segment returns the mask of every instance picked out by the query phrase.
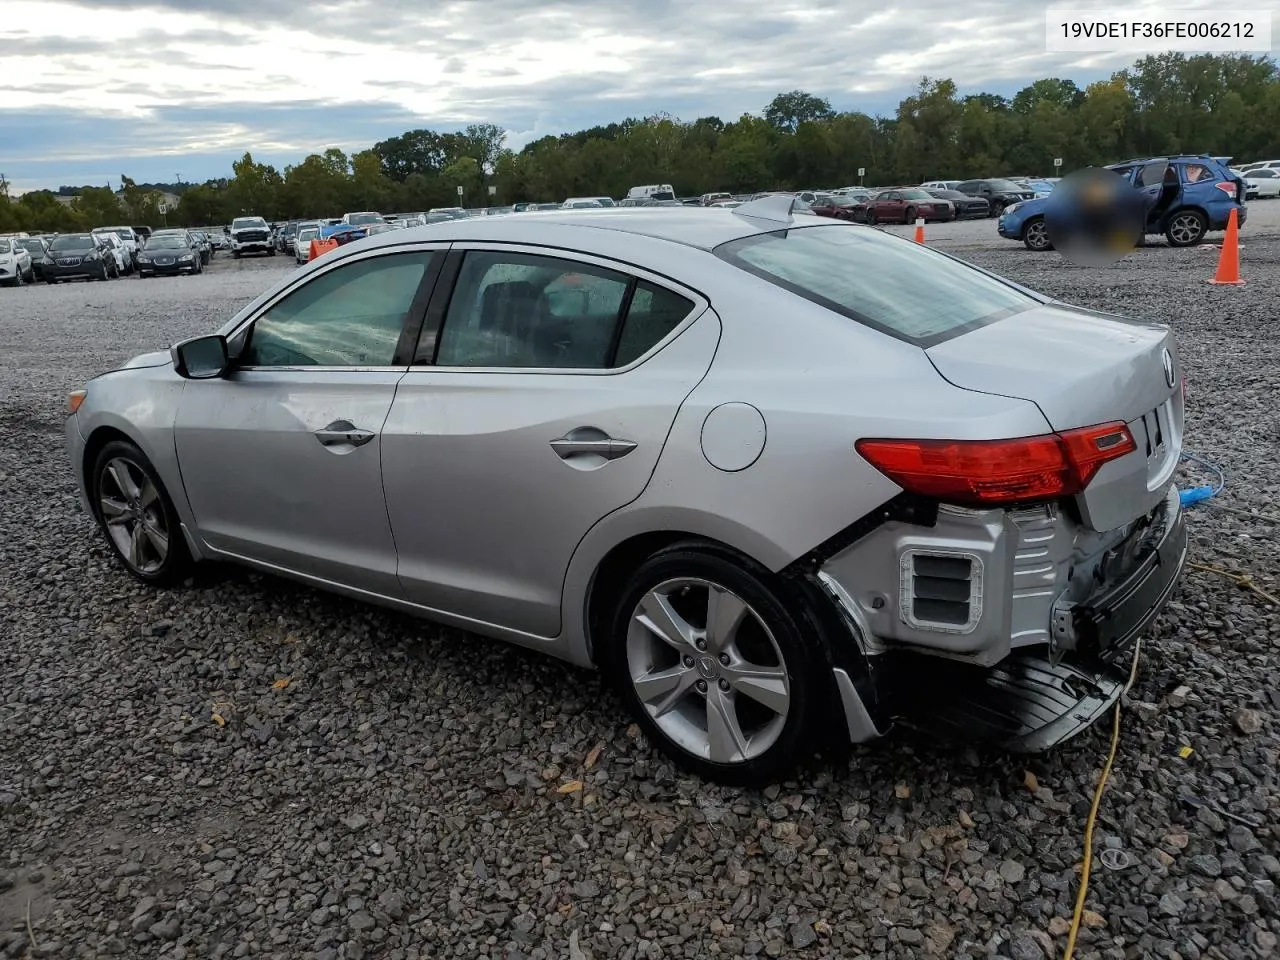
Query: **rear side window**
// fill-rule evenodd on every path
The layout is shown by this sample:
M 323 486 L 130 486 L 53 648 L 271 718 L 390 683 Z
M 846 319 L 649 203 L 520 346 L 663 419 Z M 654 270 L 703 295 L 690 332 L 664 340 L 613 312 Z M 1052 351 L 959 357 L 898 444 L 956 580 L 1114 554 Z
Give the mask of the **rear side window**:
M 1184 183 L 1191 184 L 1202 182 L 1210 182 L 1216 179 L 1210 168 L 1203 164 L 1192 163 L 1182 165 L 1182 179 Z
M 467 252 L 446 312 L 435 363 L 444 367 L 608 369 L 626 365 L 647 352 L 676 327 L 693 310 L 692 302 L 674 293 L 621 272 L 565 259 L 512 252 Z
M 683 296 L 641 280 L 636 287 L 623 325 L 613 366 L 618 367 L 625 366 L 641 356 L 672 332 L 692 311 L 694 304 Z
M 1034 298 L 974 268 L 916 244 L 852 225 L 826 225 L 755 235 L 721 245 L 714 252 L 724 260 L 828 309 L 902 340 L 926 347 L 1037 305 Z

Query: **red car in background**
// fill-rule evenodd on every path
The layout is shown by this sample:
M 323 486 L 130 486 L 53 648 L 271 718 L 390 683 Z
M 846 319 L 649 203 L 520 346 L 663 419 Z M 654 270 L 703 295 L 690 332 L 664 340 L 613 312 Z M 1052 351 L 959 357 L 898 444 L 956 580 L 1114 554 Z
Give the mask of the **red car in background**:
M 922 216 L 926 221 L 948 221 L 955 218 L 955 207 L 950 201 L 938 199 L 919 187 L 890 188 L 880 192 L 866 205 L 864 215 L 865 222 L 872 224 L 884 222 L 910 224 Z
M 834 194 L 820 193 L 811 207 L 811 212 L 818 215 L 852 221 L 864 219 L 865 202 L 869 199 L 869 195 L 855 194 Z

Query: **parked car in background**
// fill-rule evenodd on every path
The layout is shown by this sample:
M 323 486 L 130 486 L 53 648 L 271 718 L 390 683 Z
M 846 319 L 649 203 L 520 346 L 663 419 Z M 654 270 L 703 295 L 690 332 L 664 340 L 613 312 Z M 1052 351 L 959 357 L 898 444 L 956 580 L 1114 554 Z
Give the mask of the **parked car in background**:
M 201 273 L 203 265 L 200 251 L 194 240 L 186 231 L 171 233 L 158 233 L 153 235 L 139 256 L 138 274 L 140 278 L 164 275 L 178 275 L 183 273 L 194 275 Z
M 129 262 L 129 269 L 132 270 L 136 264 L 136 257 L 144 238 L 140 237 L 135 228 L 128 226 L 109 226 L 96 228 L 91 232 L 98 233 L 108 231 L 117 235 L 123 243 Z
M 34 279 L 44 280 L 43 262 L 47 255 L 49 240 L 43 237 L 11 238 L 15 245 L 26 250 L 31 260 Z
M 310 241 L 319 238 L 320 225 L 312 223 L 300 225 L 294 244 L 294 256 L 297 263 L 302 265 L 310 260 Z
M 1280 169 L 1280 160 L 1266 160 L 1262 161 L 1257 161 L 1241 165 L 1238 169 L 1246 172 L 1261 169 Z
M 791 197 L 725 211 L 642 210 L 598 230 L 592 213 L 466 220 L 354 242 L 281 279 L 219 328 L 95 378 L 76 394 L 64 427 L 71 481 L 121 570 L 148 587 L 184 582 L 196 560 L 231 560 L 600 668 L 648 740 L 700 777 L 753 786 L 786 778 L 811 750 L 876 739 L 897 724 L 1028 752 L 1048 750 L 1106 716 L 1125 691 L 1126 662 L 1177 586 L 1186 559 L 1187 537 L 1176 484 L 1184 417 L 1178 349 L 1170 328 L 1066 306 L 903 237 L 791 213 Z M 776 509 L 799 464 L 805 469 L 805 494 Z
M 136 225 L 131 228 L 134 232 L 138 240 L 138 244 L 139 250 L 144 243 L 146 239 L 149 238 L 152 232 L 152 228 L 144 225 Z
M 214 254 L 214 248 L 211 241 L 203 231 L 197 230 L 190 230 L 189 234 L 194 242 L 201 256 L 202 266 L 210 263 Z
M 999 216 L 1009 205 L 1035 199 L 1034 191 L 1007 179 L 996 178 L 962 181 L 953 188 L 969 196 L 978 197 L 988 200 L 991 216 Z
M 853 195 L 849 194 L 839 196 L 829 193 L 819 193 L 816 198 L 816 202 L 810 205 L 810 211 L 816 215 L 851 221 L 855 219 L 854 212 L 857 202 Z
M 923 189 L 916 187 L 906 187 L 882 191 L 864 205 L 864 221 L 870 224 L 889 222 L 911 224 L 918 218 L 923 218 L 927 221 L 949 221 L 955 218 L 955 208 L 949 201 L 936 198 Z
M 710 206 L 720 201 L 729 200 L 733 199 L 732 195 L 726 192 L 714 192 L 704 194 L 699 198 L 700 204 L 704 206 Z
M 564 209 L 581 209 L 592 208 L 601 209 L 602 207 L 598 200 L 586 198 L 569 198 L 560 206 Z
M 676 196 L 673 187 L 669 184 L 655 184 L 651 185 L 634 186 L 629 189 L 627 199 L 640 200 L 665 200 L 676 201 Z
M 920 188 L 928 190 L 947 190 L 954 191 L 959 183 L 963 182 L 959 180 L 936 180 L 920 184 Z
M 30 252 L 22 243 L 29 238 L 7 237 L 0 237 L 0 284 L 17 287 L 35 280 L 36 274 Z
M 1236 211 L 1241 227 L 1247 218 L 1246 183 L 1229 168 L 1208 156 L 1180 156 L 1127 161 L 1106 167 L 1122 177 L 1136 192 L 1146 216 L 1145 235 L 1164 234 L 1170 246 L 1190 246 L 1200 243 L 1209 231 L 1225 229 L 1232 209 Z M 1051 250 L 1052 244 L 1045 223 L 1045 213 L 1054 198 L 1050 196 L 1010 205 L 1002 213 L 997 228 L 998 234 L 1006 239 L 1021 240 L 1028 249 L 1038 251 Z M 1134 243 L 1140 243 L 1144 237 L 1134 237 Z
M 42 265 L 45 282 L 51 284 L 75 278 L 103 280 L 115 279 L 118 275 L 115 258 L 106 241 L 91 233 L 59 234 L 50 244 L 47 258 Z
M 263 253 L 269 256 L 274 256 L 276 251 L 272 242 L 270 229 L 264 218 L 255 216 L 233 218 L 229 231 L 232 256 L 237 259 L 248 253 Z
M 1047 181 L 1034 178 L 1028 179 L 1020 179 L 1013 180 L 1016 184 L 1024 187 L 1033 193 L 1033 199 L 1048 196 L 1052 191 L 1054 185 Z
M 362 212 L 350 212 L 345 214 L 342 218 L 342 222 L 348 224 L 357 226 L 371 224 L 382 223 L 386 222 L 380 213 L 369 211 L 364 211 Z
M 275 232 L 273 240 L 275 247 L 277 253 L 292 253 L 292 246 L 293 238 L 296 233 L 297 225 L 297 221 L 288 221 L 280 226 L 280 228 Z
M 109 249 L 113 264 L 113 269 L 117 276 L 123 276 L 133 272 L 133 261 L 119 235 L 111 231 L 93 231 L 95 236 Z
M 187 241 L 190 246 L 198 252 L 201 266 L 206 265 L 211 261 L 213 253 L 212 244 L 206 240 L 201 232 L 185 228 L 167 228 L 153 232 L 152 241 L 157 237 L 174 236 L 180 237 Z
M 1244 177 L 1247 188 L 1246 199 L 1250 196 L 1260 199 L 1280 197 L 1280 168 L 1259 167 L 1247 172 Z
M 937 199 L 948 201 L 953 205 L 956 219 L 987 218 L 990 212 L 990 204 L 985 198 L 968 195 L 953 189 L 935 188 L 926 188 L 926 192 Z

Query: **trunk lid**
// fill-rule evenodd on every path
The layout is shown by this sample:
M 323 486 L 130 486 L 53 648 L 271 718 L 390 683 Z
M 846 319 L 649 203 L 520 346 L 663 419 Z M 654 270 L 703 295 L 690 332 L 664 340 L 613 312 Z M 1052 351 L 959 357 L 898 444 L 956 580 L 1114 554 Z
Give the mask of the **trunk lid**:
M 1050 302 L 931 347 L 926 352 L 941 376 L 962 389 L 1034 401 L 1055 432 L 1120 420 L 1127 424 L 1138 449 L 1104 466 L 1078 500 L 1083 519 L 1096 530 L 1109 530 L 1135 520 L 1161 503 L 1177 466 L 1182 444 L 1183 414 L 1180 368 L 1172 332 L 1166 327 L 1103 314 Z

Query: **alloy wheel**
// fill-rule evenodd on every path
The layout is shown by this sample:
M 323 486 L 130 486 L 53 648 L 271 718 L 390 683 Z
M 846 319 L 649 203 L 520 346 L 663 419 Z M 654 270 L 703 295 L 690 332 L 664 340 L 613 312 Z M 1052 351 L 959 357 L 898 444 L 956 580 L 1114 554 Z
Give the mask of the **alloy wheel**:
M 1177 245 L 1190 245 L 1199 240 L 1203 232 L 1199 216 L 1194 213 L 1189 212 L 1176 215 L 1170 223 L 1169 228 L 1169 236 Z
M 105 530 L 120 554 L 132 569 L 141 574 L 154 574 L 163 566 L 169 554 L 169 536 L 163 503 L 156 485 L 139 465 L 123 457 L 118 457 L 108 461 L 103 467 L 98 486 L 98 503 Z
M 640 703 L 663 734 L 688 753 L 714 763 L 733 764 L 755 759 L 773 746 L 781 734 L 792 706 L 790 677 L 779 645 L 760 615 L 740 596 L 720 585 L 697 577 L 666 580 L 646 592 L 632 613 L 626 641 L 626 670 Z
M 1032 250 L 1039 251 L 1047 249 L 1049 245 L 1047 230 L 1044 220 L 1038 219 L 1025 226 L 1024 235 L 1025 244 Z

